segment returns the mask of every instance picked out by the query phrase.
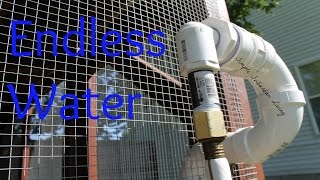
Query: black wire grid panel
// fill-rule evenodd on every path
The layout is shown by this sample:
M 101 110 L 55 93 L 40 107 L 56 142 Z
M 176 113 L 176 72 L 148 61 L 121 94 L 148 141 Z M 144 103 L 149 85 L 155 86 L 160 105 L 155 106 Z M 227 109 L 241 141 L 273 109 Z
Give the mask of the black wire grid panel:
M 196 143 L 192 123 L 192 110 L 187 80 L 180 76 L 174 39 L 174 35 L 184 23 L 191 21 L 201 21 L 215 11 L 214 1 L 191 0 L 186 1 L 174 0 L 98 0 L 1 0 L 0 5 L 0 85 L 0 178 L 10 180 L 55 179 L 177 179 L 183 161 L 192 146 Z M 227 127 L 229 132 L 246 125 L 233 77 L 223 74 L 216 77 Z M 25 109 L 30 91 L 30 84 L 34 84 L 43 110 L 47 107 L 52 95 L 52 84 L 57 84 L 54 101 L 46 117 L 42 121 L 34 102 L 29 108 L 27 116 L 18 120 L 15 106 L 8 88 L 9 83 L 13 86 L 21 109 Z M 73 57 L 66 54 L 63 48 L 63 36 L 69 31 L 79 31 L 81 16 L 85 19 L 84 54 Z M 123 37 L 120 44 L 109 46 L 109 51 L 121 53 L 115 57 L 107 56 L 103 51 L 101 45 L 103 34 L 111 30 L 118 30 Z M 103 114 L 103 105 L 105 97 L 115 93 L 123 97 L 123 106 L 109 111 L 110 116 L 120 115 L 118 120 L 112 120 Z M 61 118 L 60 111 L 62 107 L 74 104 L 74 99 L 60 100 L 64 94 L 74 94 L 78 100 L 78 119 L 65 120 Z M 234 179 L 256 179 L 255 165 L 237 164 L 232 166 Z M 143 35 L 134 39 L 142 43 L 145 51 L 138 57 L 128 56 L 125 52 L 129 50 L 135 52 L 137 48 L 127 43 L 125 36 L 133 30 L 143 31 Z M 166 34 L 163 38 L 158 36 L 154 38 L 165 45 L 165 53 L 159 57 L 150 57 L 146 51 L 160 52 L 160 47 L 150 44 L 147 37 L 153 30 L 158 30 Z M 51 36 L 42 37 L 42 56 L 37 55 L 37 39 L 36 32 L 51 30 L 57 33 L 57 55 L 52 54 L 56 44 Z M 91 113 L 99 116 L 98 120 L 89 119 L 86 101 L 82 96 L 88 88 L 101 96 L 91 102 Z M 13 29 L 12 20 L 32 21 L 32 25 L 20 25 L 16 27 L 16 33 L 26 35 L 25 39 L 16 41 L 16 46 L 12 45 Z M 77 52 L 81 47 L 80 36 L 69 36 L 68 46 L 71 52 Z M 133 106 L 133 118 L 130 120 L 130 103 L 128 99 L 130 95 L 141 94 L 142 97 L 135 100 Z M 13 56 L 12 51 L 13 47 L 19 52 L 33 51 L 29 56 Z M 95 45 L 96 55 L 92 54 L 91 49 L 93 32 Z M 96 32 L 92 28 L 91 17 L 96 17 Z M 111 98 L 109 103 L 114 105 L 120 102 L 118 98 Z M 66 115 L 75 114 L 74 109 L 67 109 Z M 114 41 L 116 37 L 111 36 L 106 40 Z M 189 177 L 194 180 L 199 177 Z

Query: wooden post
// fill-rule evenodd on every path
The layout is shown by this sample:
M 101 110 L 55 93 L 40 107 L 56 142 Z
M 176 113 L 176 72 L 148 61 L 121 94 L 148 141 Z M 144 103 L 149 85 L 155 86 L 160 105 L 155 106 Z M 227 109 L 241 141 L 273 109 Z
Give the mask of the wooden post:
M 97 120 L 89 119 L 88 122 L 88 179 L 91 180 L 98 180 L 98 171 L 97 152 Z M 95 73 L 89 80 L 89 87 L 91 90 L 92 94 L 95 94 L 97 91 L 97 77 Z M 97 116 L 97 101 L 96 99 L 92 99 L 90 103 L 91 103 L 91 113 L 93 116 Z
M 29 179 L 30 157 L 31 159 L 31 149 L 28 145 L 28 134 L 29 130 L 28 125 L 29 121 L 33 115 L 33 111 L 31 107 L 28 111 L 26 119 L 25 127 L 24 144 L 23 152 L 22 157 L 22 169 L 21 180 L 27 180 Z

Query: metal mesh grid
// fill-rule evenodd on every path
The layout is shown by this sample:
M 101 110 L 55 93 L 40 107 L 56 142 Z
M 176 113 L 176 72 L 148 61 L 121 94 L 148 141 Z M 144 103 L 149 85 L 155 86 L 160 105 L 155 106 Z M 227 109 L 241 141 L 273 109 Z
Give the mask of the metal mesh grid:
M 100 1 L 54 0 L 1 0 L 0 5 L 0 27 L 1 87 L 0 106 L 1 110 L 0 147 L 0 173 L 1 179 L 106 179 L 178 179 L 179 169 L 190 148 L 195 142 L 192 120 L 191 105 L 187 80 L 179 76 L 178 61 L 175 51 L 174 35 L 186 21 L 201 21 L 214 11 L 209 7 L 216 7 L 215 1 L 190 0 L 186 1 L 172 0 L 168 1 L 160 0 L 147 1 L 143 0 L 104 0 Z M 136 39 L 144 43 L 145 49 L 159 50 L 149 44 L 145 35 L 154 30 L 160 30 L 165 33 L 165 38 L 159 38 L 166 46 L 165 54 L 160 57 L 150 57 L 145 53 L 138 57 L 130 57 L 123 54 L 117 57 L 107 57 L 101 50 L 100 42 L 103 34 L 109 30 L 118 30 L 124 34 L 136 29 L 145 32 L 144 36 Z M 247 125 L 242 113 L 236 84 L 232 76 L 221 74 L 217 78 L 221 101 L 228 132 Z M 86 40 L 90 39 L 90 17 L 96 17 L 97 33 L 96 31 L 97 56 L 92 56 L 89 51 L 91 43 L 85 42 L 85 57 L 70 57 L 61 51 L 64 33 L 78 29 L 80 15 L 85 17 Z M 11 53 L 12 45 L 11 20 L 31 20 L 33 25 L 19 26 L 17 32 L 28 36 L 17 44 L 17 51 L 28 51 L 36 49 L 36 31 L 52 30 L 58 33 L 58 56 L 52 56 L 53 40 L 47 36 L 42 39 L 44 52 L 42 58 L 33 54 L 29 57 L 14 57 Z M 58 84 L 54 103 L 45 120 L 39 120 L 39 114 L 33 105 L 28 111 L 28 116 L 22 120 L 17 119 L 17 114 L 7 87 L 9 83 L 14 85 L 22 110 L 26 104 L 31 83 L 36 84 L 38 95 L 41 100 L 41 105 L 45 108 L 51 95 L 51 83 Z M 124 97 L 124 106 L 110 113 L 123 116 L 118 120 L 110 120 L 102 114 L 102 105 L 105 97 L 112 93 L 116 93 Z M 79 119 L 66 121 L 60 118 L 59 111 L 62 106 L 73 104 L 72 100 L 61 101 L 61 96 L 67 93 L 76 95 L 79 99 Z M 234 179 L 256 179 L 255 166 L 246 164 L 232 165 Z M 87 88 L 101 95 L 91 103 L 91 115 L 101 115 L 98 121 L 87 119 L 86 104 L 81 96 Z M 128 95 L 139 93 L 143 96 L 134 102 L 134 119 L 128 119 Z M 79 47 L 79 37 L 70 37 L 68 44 L 71 51 L 76 51 Z M 122 52 L 134 48 L 124 42 L 112 48 Z M 118 103 L 114 98 L 110 103 Z M 69 115 L 73 111 L 67 111 Z

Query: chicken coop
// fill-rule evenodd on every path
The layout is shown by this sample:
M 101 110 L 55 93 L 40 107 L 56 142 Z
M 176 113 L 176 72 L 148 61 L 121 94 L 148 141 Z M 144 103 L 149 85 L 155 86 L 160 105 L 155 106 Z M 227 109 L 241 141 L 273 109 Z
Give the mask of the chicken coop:
M 228 18 L 224 2 L 220 0 L 150 0 L 0 0 L 0 77 L 1 81 L 0 92 L 0 177 L 4 180 L 66 179 L 113 180 L 127 179 L 162 180 L 182 179 L 179 175 L 183 163 L 192 146 L 196 144 L 192 118 L 192 103 L 190 97 L 188 80 L 180 75 L 178 58 L 176 54 L 175 35 L 184 23 L 191 21 L 201 21 L 210 16 Z M 243 80 L 221 72 L 215 76 L 227 131 L 232 132 L 239 128 L 252 125 L 251 113 Z M 233 180 L 262 179 L 263 175 L 261 164 L 240 164 L 230 164 Z M 113 42 L 115 37 L 103 38 L 104 34 L 112 29 L 122 34 L 121 42 L 108 47 L 108 52 L 119 52 L 117 56 L 107 56 L 101 47 L 102 39 Z M 142 44 L 144 51 L 138 56 L 130 56 L 124 52 L 130 51 L 135 52 L 139 50 L 127 42 L 125 37 L 133 30 L 143 32 L 133 40 Z M 164 45 L 165 50 L 161 56 L 148 56 L 148 51 L 159 52 L 161 47 L 150 44 L 149 33 L 155 30 L 163 32 L 164 37 L 154 36 L 154 40 Z M 64 52 L 65 34 L 74 31 L 79 31 L 82 25 L 84 36 L 70 35 L 67 43 L 69 52 L 83 51 L 73 57 Z M 123 98 L 109 97 L 108 105 L 118 107 L 108 111 L 108 116 L 104 113 L 105 99 L 111 94 L 117 94 Z M 89 89 L 97 96 L 88 101 L 83 95 Z M 29 103 L 32 87 L 38 100 Z M 39 48 L 39 36 L 35 33 L 49 31 L 56 33 L 43 34 Z M 137 94 L 141 96 L 130 102 L 130 97 Z M 187 179 L 203 179 L 198 174 Z M 66 97 L 65 94 L 73 94 L 75 98 Z M 29 22 L 17 25 L 12 22 Z M 78 108 L 70 108 L 76 102 Z M 17 56 L 17 52 L 26 54 Z M 80 23 L 81 16 L 85 23 Z M 117 117 L 113 119 L 107 116 Z

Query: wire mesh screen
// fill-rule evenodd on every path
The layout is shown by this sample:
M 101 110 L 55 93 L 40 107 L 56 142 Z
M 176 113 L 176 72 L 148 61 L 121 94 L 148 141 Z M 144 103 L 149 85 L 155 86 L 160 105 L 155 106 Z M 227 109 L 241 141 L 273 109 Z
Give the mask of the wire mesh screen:
M 191 148 L 196 142 L 192 122 L 192 110 L 187 80 L 180 76 L 174 39 L 174 35 L 184 23 L 191 21 L 201 21 L 211 13 L 209 7 L 215 6 L 214 1 L 190 0 L 186 1 L 172 0 L 156 0 L 150 1 L 140 0 L 3 0 L 0 3 L 0 29 L 1 86 L 0 107 L 1 111 L 0 144 L 0 178 L 13 180 L 52 179 L 172 179 L 178 179 L 181 165 Z M 230 75 L 219 74 L 217 81 L 228 132 L 247 125 L 243 115 L 235 81 Z M 234 179 L 256 179 L 255 165 L 247 164 L 232 165 Z M 107 51 L 112 53 L 119 52 L 117 56 L 107 56 L 101 45 L 104 34 L 111 30 L 116 30 L 121 33 L 120 42 L 108 47 Z M 136 42 L 141 42 L 144 52 L 138 56 L 128 56 L 127 51 L 138 52 L 138 48 L 127 42 L 127 33 L 137 29 L 143 34 L 133 37 Z M 166 45 L 163 56 L 149 56 L 148 52 L 160 52 L 161 48 L 150 43 L 148 36 L 152 30 L 158 30 L 164 33 L 164 37 L 154 36 L 153 39 Z M 77 34 L 69 35 L 67 42 L 69 55 L 65 52 L 64 37 L 68 32 L 76 31 L 80 32 L 83 25 L 84 36 Z M 114 34 L 103 40 L 113 42 L 120 40 Z M 89 90 L 98 96 L 89 99 L 83 96 Z M 38 101 L 28 102 L 33 91 Z M 11 22 L 18 20 L 31 23 L 15 25 Z M 40 37 L 35 32 L 45 32 L 49 30 L 53 31 Z M 114 107 L 105 112 L 105 105 Z M 14 50 L 24 55 L 14 55 Z M 73 57 L 70 53 L 81 52 Z M 198 175 L 190 179 L 200 179 Z M 25 116 L 21 116 L 25 109 Z

